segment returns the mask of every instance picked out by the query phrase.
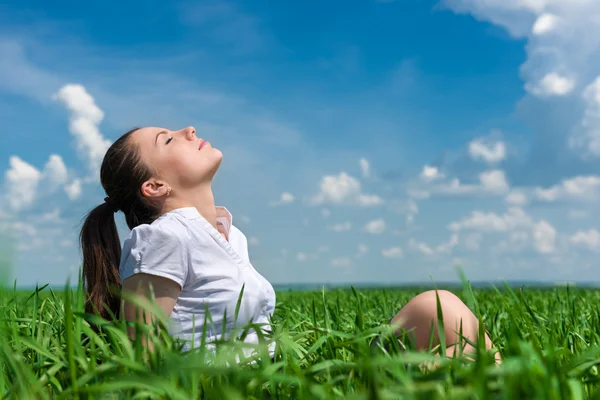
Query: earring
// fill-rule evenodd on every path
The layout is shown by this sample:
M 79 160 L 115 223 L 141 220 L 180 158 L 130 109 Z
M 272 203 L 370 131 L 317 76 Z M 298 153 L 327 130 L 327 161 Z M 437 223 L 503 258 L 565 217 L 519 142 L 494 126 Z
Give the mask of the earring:
M 169 196 L 171 192 L 171 188 L 169 187 L 167 190 L 167 191 L 166 195 Z

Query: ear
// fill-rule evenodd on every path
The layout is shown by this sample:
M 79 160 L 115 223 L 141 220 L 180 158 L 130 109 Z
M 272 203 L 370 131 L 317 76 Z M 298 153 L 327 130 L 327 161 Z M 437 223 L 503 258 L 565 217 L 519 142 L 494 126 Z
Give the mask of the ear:
M 160 181 L 156 180 L 148 180 L 143 183 L 141 187 L 141 191 L 143 196 L 149 198 L 154 198 L 161 197 L 167 194 L 168 186 L 165 182 Z

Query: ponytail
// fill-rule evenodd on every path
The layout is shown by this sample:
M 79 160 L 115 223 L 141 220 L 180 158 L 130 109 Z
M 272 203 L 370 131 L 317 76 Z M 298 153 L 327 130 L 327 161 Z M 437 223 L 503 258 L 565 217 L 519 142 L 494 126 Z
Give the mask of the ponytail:
M 111 205 L 105 202 L 92 210 L 87 216 L 81 230 L 80 237 L 80 243 L 83 255 L 82 277 L 87 293 L 85 308 L 86 313 L 96 314 L 106 319 L 119 318 L 120 304 L 120 296 L 119 291 L 120 287 L 119 264 L 122 251 L 114 216 L 114 210 Z

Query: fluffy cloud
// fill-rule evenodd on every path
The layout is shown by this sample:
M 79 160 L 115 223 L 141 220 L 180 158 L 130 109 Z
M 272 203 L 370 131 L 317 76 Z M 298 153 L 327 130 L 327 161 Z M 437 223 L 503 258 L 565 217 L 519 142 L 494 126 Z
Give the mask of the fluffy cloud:
M 532 33 L 537 36 L 548 34 L 556 28 L 560 22 L 559 18 L 551 13 L 546 13 L 539 16 L 535 22 L 532 29 Z
M 427 182 L 429 182 L 444 178 L 444 174 L 440 172 L 438 168 L 437 167 L 425 165 L 420 175 L 421 179 Z
M 558 73 L 553 72 L 544 76 L 538 83 L 526 85 L 526 89 L 539 97 L 562 96 L 569 94 L 575 88 L 575 81 L 567 77 L 559 75 Z
M 533 246 L 535 250 L 539 253 L 543 254 L 550 253 L 554 252 L 556 243 L 556 238 L 557 234 L 556 229 L 552 226 L 546 221 L 542 220 L 533 226 Z
M 67 168 L 64 163 L 62 158 L 58 155 L 52 154 L 49 159 L 44 168 L 44 178 L 53 186 L 57 186 L 64 185 L 68 178 L 68 173 Z
M 507 212 L 501 215 L 491 212 L 473 211 L 470 216 L 456 222 L 451 223 L 448 227 L 451 231 L 457 232 L 463 230 L 471 230 L 485 232 L 505 232 L 519 228 L 528 228 L 532 226 L 532 219 L 523 209 L 516 208 L 509 208 Z
M 357 248 L 357 252 L 356 257 L 361 257 L 367 253 L 369 249 L 367 245 L 360 243 Z
M 359 161 L 360 166 L 363 177 L 367 178 L 370 177 L 371 172 L 370 170 L 370 166 L 369 162 L 365 158 L 361 158 Z
M 491 193 L 495 193 L 500 194 L 507 192 L 509 189 L 509 185 L 506 179 L 504 171 L 498 170 L 490 170 L 492 171 L 487 171 L 480 174 L 480 180 L 483 191 Z
M 549 97 L 564 97 L 573 93 L 583 96 L 586 106 L 584 116 L 577 128 L 573 130 L 569 141 L 570 147 L 581 152 L 583 156 L 600 156 L 600 79 L 597 69 L 592 66 L 599 64 L 600 55 L 600 2 L 593 0 L 570 1 L 566 0 L 441 0 L 448 6 L 458 13 L 469 13 L 481 20 L 488 21 L 504 28 L 514 37 L 527 39 L 527 61 L 520 67 L 520 72 L 525 82 L 525 89 L 533 96 L 545 100 Z
M 365 194 L 361 193 L 361 184 L 357 179 L 342 171 L 338 176 L 326 176 L 322 178 L 320 185 L 320 192 L 311 199 L 312 204 L 322 204 L 326 203 L 333 204 L 342 204 L 362 206 L 375 206 L 383 204 L 383 200 L 379 196 L 371 194 Z
M 567 199 L 585 199 L 589 200 L 597 198 L 598 193 L 598 189 L 600 186 L 600 177 L 596 176 L 580 176 L 565 180 L 559 184 L 546 189 L 542 188 L 537 188 L 535 191 L 536 197 L 540 200 L 550 202 Z
M 581 125 L 571 136 L 569 140 L 569 146 L 574 149 L 582 151 L 584 156 L 596 157 L 600 156 L 600 75 L 583 91 L 583 98 L 586 106 Z
M 489 142 L 482 138 L 478 138 L 470 142 L 468 148 L 469 154 L 473 160 L 482 160 L 488 163 L 496 163 L 505 159 L 506 157 L 506 147 L 503 141 Z
M 61 187 L 68 191 L 68 185 L 64 186 L 68 179 L 68 171 L 61 157 L 55 154 L 51 154 L 42 171 L 17 156 L 11 156 L 9 160 L 10 169 L 5 173 L 4 187 L 5 193 L 5 200 L 14 211 L 19 211 L 29 207 L 41 196 L 45 196 L 54 192 Z
M 492 212 L 487 213 L 478 211 L 473 211 L 471 215 L 459 221 L 451 223 L 448 227 L 452 232 L 468 231 L 472 231 L 484 233 L 507 233 L 510 243 L 504 242 L 498 247 L 506 249 L 515 250 L 515 245 L 530 246 L 537 252 L 541 254 L 554 253 L 557 237 L 556 229 L 545 220 L 536 222 L 520 208 L 512 207 L 505 213 L 500 215 Z
M 338 232 L 348 231 L 352 228 L 352 224 L 349 222 L 345 222 L 343 223 L 337 224 L 330 226 L 328 226 L 328 229 L 333 231 Z
M 380 234 L 384 232 L 386 227 L 386 222 L 382 219 L 377 219 L 369 222 L 364 226 L 364 230 L 369 233 L 372 234 Z
M 458 235 L 459 234 L 453 233 L 448 241 L 440 244 L 436 247 L 432 247 L 427 244 L 423 242 L 420 242 L 414 239 L 409 239 L 409 247 L 414 250 L 424 255 L 446 254 L 451 252 L 453 248 L 457 246 L 459 242 Z
M 526 194 L 519 190 L 512 190 L 505 198 L 506 203 L 512 206 L 522 207 L 528 203 L 528 199 Z
M 402 258 L 403 256 L 403 250 L 399 247 L 390 247 L 392 248 L 383 249 L 382 251 L 382 255 L 387 258 Z
M 447 0 L 443 2 L 458 12 L 472 14 L 479 19 L 486 20 L 503 27 L 516 37 L 529 39 L 527 48 L 528 58 L 521 70 L 526 82 L 526 87 L 530 89 L 546 86 L 553 87 L 554 94 L 568 94 L 569 84 L 561 83 L 557 77 L 565 77 L 584 72 L 591 55 L 595 54 L 600 46 L 600 29 L 597 21 L 600 14 L 600 3 L 593 0 L 570 1 L 554 0 Z
M 70 199 L 74 200 L 80 197 L 82 192 L 82 183 L 80 179 L 75 179 L 70 183 L 65 186 L 65 191 Z
M 462 184 L 458 178 L 451 180 L 449 184 L 445 184 L 432 189 L 432 192 L 449 195 L 464 195 L 485 194 L 500 195 L 508 192 L 510 187 L 503 170 L 490 170 L 479 173 L 479 184 Z
M 600 252 L 600 232 L 595 229 L 590 229 L 587 231 L 578 231 L 568 239 L 570 243 L 576 246 L 582 247 L 595 252 Z
M 85 87 L 75 84 L 67 84 L 60 89 L 54 96 L 55 100 L 59 101 L 66 107 L 70 114 L 69 125 L 69 130 L 75 139 L 76 147 L 82 158 L 87 161 L 89 169 L 95 174 L 99 169 L 103 158 L 111 142 L 103 137 L 99 130 L 99 126 L 104 116 L 104 112 L 96 105 L 92 96 L 86 91 Z
M 10 207 L 16 211 L 29 206 L 33 203 L 37 193 L 38 186 L 42 177 L 41 172 L 33 166 L 27 163 L 17 156 L 11 156 L 9 160 L 10 169 L 5 174 L 5 191 L 6 199 Z
M 280 195 L 280 199 L 277 201 L 269 203 L 271 204 L 269 205 L 274 206 L 293 203 L 295 199 L 294 195 L 288 192 L 284 192 Z

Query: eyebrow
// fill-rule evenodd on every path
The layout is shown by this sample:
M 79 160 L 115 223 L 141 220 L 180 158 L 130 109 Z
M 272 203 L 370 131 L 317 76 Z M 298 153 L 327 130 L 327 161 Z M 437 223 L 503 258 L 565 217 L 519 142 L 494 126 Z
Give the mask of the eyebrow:
M 168 132 L 164 130 L 159 132 L 158 132 L 155 139 L 155 146 L 157 143 L 158 137 L 162 134 L 167 134 Z

